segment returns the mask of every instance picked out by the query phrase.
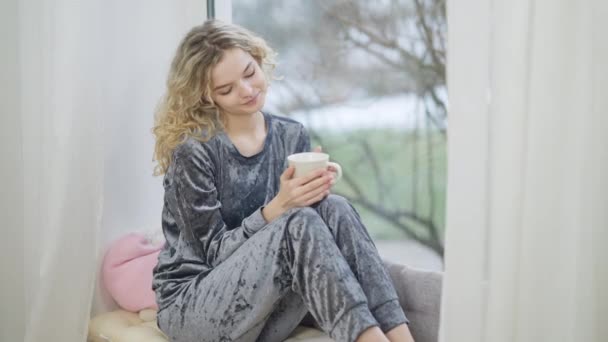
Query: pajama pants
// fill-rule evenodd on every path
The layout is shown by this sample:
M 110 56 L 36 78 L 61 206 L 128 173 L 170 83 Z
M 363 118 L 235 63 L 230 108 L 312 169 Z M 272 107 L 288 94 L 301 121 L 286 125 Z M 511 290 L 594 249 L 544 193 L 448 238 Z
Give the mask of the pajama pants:
M 285 340 L 307 314 L 312 316 L 320 328 L 326 332 L 336 341 L 354 341 L 367 328 L 378 326 L 385 332 L 407 321 L 390 278 L 367 231 L 355 209 L 342 196 L 330 195 L 312 207 L 296 208 L 289 210 L 254 234 L 227 259 L 204 277 L 195 277 L 173 304 L 158 313 L 158 325 L 171 341 L 179 342 L 220 341 L 253 341 L 272 342 Z

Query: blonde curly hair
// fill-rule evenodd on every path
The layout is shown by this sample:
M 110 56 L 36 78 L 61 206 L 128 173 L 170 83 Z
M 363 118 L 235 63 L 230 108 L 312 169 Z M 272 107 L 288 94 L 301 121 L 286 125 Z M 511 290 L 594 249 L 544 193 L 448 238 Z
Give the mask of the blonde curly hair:
M 153 160 L 157 161 L 153 175 L 158 176 L 165 174 L 172 160 L 172 154 L 175 148 L 190 136 L 202 142 L 208 141 L 219 129 L 223 129 L 226 123 L 220 109 L 214 102 L 211 96 L 211 70 L 220 62 L 224 51 L 233 48 L 239 48 L 249 53 L 261 67 L 268 83 L 273 79 L 272 73 L 276 66 L 276 52 L 270 48 L 264 40 L 250 31 L 238 25 L 226 23 L 216 19 L 210 19 L 190 30 L 180 43 L 171 65 L 166 84 L 166 92 L 158 106 L 155 113 L 155 122 L 152 131 L 155 137 L 155 147 Z

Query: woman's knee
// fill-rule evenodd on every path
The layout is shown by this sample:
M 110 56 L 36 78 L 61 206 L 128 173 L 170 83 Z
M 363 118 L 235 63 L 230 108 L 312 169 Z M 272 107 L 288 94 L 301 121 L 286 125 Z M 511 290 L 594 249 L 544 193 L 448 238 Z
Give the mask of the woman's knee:
M 317 208 L 322 217 L 327 218 L 332 216 L 336 214 L 340 215 L 346 213 L 353 213 L 358 214 L 354 208 L 346 198 L 339 195 L 331 194 L 320 202 Z
M 346 208 L 350 209 L 350 204 L 346 198 L 342 196 L 333 194 L 329 194 L 323 201 L 325 204 L 333 207 L 342 208 Z
M 313 231 L 317 231 L 328 232 L 326 225 L 317 211 L 310 207 L 298 207 L 288 210 L 285 214 L 288 220 L 286 225 L 294 237 L 301 237 L 304 232 Z
M 284 213 L 288 216 L 294 217 L 293 216 L 310 218 L 316 216 L 318 216 L 318 214 L 313 208 L 309 207 L 296 207 L 289 209 Z

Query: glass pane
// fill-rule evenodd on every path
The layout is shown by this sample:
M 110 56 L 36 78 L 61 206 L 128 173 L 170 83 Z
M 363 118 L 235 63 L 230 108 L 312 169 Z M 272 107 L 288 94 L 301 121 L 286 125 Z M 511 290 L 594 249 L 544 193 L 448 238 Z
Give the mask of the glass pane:
M 232 0 L 234 22 L 259 34 L 279 53 L 276 74 L 284 79 L 273 81 L 265 109 L 275 114 L 291 116 L 306 125 L 313 138 L 313 146 L 319 145 L 344 168 L 344 179 L 336 185 L 333 192 L 347 197 L 359 212 L 382 254 L 394 259 L 403 256 L 409 264 L 439 268 L 442 260 L 445 213 L 447 101 L 445 78 L 446 17 L 444 1 L 406 0 L 384 1 L 326 1 Z

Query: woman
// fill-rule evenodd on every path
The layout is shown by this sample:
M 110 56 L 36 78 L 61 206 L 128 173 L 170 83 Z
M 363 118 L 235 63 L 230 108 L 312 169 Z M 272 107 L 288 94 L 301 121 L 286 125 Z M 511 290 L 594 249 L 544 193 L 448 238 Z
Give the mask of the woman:
M 298 122 L 261 111 L 274 67 L 273 52 L 262 39 L 241 27 L 210 19 L 191 30 L 180 44 L 172 63 L 167 83 L 167 94 L 158 111 L 154 131 L 156 138 L 155 158 L 159 164 L 154 174 L 164 176 L 165 197 L 162 222 L 166 242 L 154 271 L 153 287 L 159 307 L 158 325 L 172 341 L 283 341 L 309 312 L 319 326 L 337 341 L 412 341 L 405 316 L 398 302 L 396 293 L 372 241 L 354 208 L 342 197 L 328 194 L 334 178 L 332 170 L 321 170 L 309 176 L 293 178 L 293 168 L 287 168 L 286 157 L 290 154 L 310 150 L 310 139 L 304 127 Z

